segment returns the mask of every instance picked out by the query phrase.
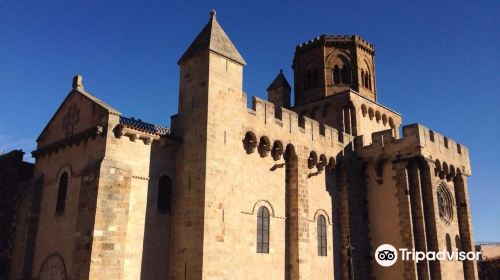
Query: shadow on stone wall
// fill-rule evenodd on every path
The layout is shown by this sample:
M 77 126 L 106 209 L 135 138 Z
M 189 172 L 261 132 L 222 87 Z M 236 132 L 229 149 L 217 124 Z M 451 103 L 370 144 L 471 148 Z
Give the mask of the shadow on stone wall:
M 169 268 L 169 253 L 171 241 L 171 218 L 173 214 L 171 197 L 173 197 L 173 170 L 168 169 L 168 164 L 164 164 L 173 158 L 168 158 L 165 152 L 168 148 L 162 147 L 159 141 L 153 141 L 151 145 L 150 171 L 148 184 L 143 247 L 141 279 L 166 279 Z M 160 195 L 162 197 L 163 201 L 158 201 Z M 162 193 L 159 193 L 159 188 L 163 188 Z M 167 198 L 169 201 L 163 200 Z

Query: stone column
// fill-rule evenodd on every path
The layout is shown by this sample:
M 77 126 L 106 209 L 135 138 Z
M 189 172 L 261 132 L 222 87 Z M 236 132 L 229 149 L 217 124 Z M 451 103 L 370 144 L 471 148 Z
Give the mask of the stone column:
M 310 270 L 311 268 L 309 262 L 310 255 L 309 244 L 310 240 L 309 233 L 309 207 L 308 184 L 309 175 L 312 169 L 308 169 L 308 163 L 309 151 L 304 151 L 303 155 L 307 152 L 307 156 L 299 157 L 298 166 L 299 173 L 298 176 L 298 199 L 297 203 L 298 219 L 298 232 L 299 260 L 300 279 L 310 279 Z
M 334 201 L 337 202 L 338 216 L 337 230 L 339 231 L 339 236 L 341 247 L 337 250 L 341 250 L 339 261 L 342 272 L 342 279 L 350 279 L 350 266 L 351 266 L 349 257 L 347 251 L 348 241 L 346 237 L 350 235 L 349 216 L 349 205 L 347 187 L 347 171 L 345 165 L 341 163 L 337 169 L 337 182 L 338 180 L 337 189 L 337 197 L 334 197 Z M 339 271 L 334 273 L 338 275 Z
M 413 202 L 411 199 L 411 194 L 408 176 L 407 161 L 401 161 L 399 162 L 393 162 L 393 167 L 396 175 L 395 179 L 397 186 L 397 193 L 399 217 L 399 227 L 401 239 L 404 248 L 411 249 L 415 248 L 413 236 L 414 236 L 414 226 L 412 222 L 413 210 Z M 404 279 L 417 279 L 417 270 L 415 262 L 407 261 L 403 262 L 404 272 Z
M 433 176 L 435 166 L 433 161 L 426 160 L 420 164 L 420 182 L 422 193 L 422 198 L 423 204 L 426 235 L 427 249 L 431 251 L 439 252 L 436 222 L 436 211 L 437 207 L 435 202 Z M 436 261 L 429 262 L 430 278 L 434 280 L 441 280 L 441 269 L 439 260 L 434 260 Z
M 307 183 L 309 171 L 308 166 L 308 157 L 300 157 L 294 156 L 291 152 L 287 152 L 286 177 L 286 206 L 287 216 L 286 222 L 287 246 L 286 250 L 287 258 L 286 267 L 287 265 L 286 279 L 307 279 L 310 277 L 309 264 L 309 223 L 308 194 Z M 302 154 L 308 154 L 305 150 Z
M 338 169 L 338 194 L 339 198 L 337 199 L 340 211 L 339 216 L 340 239 L 342 246 L 342 254 L 341 258 L 344 279 L 369 279 L 371 272 L 371 266 L 369 262 L 370 252 L 369 236 L 366 189 L 365 172 L 363 163 L 359 163 L 354 155 L 346 153 L 341 160 Z
M 289 145 L 285 154 L 285 184 L 286 192 L 285 203 L 285 213 L 286 217 L 285 230 L 285 280 L 298 279 L 299 275 L 298 266 L 298 249 L 297 245 L 298 241 L 298 221 L 297 217 L 298 213 L 297 205 L 298 195 L 298 160 L 294 150 Z
M 469 198 L 467 180 L 468 179 L 465 175 L 459 174 L 453 180 L 454 185 L 457 210 L 457 215 L 461 245 L 461 249 L 466 252 L 470 252 L 475 251 L 470 209 L 469 202 Z M 464 279 L 469 280 L 478 279 L 477 262 L 465 260 L 463 263 L 464 273 Z
M 418 162 L 411 162 L 407 170 L 408 176 L 411 206 L 411 210 L 413 230 L 413 236 L 415 249 L 418 251 L 427 252 L 426 228 L 425 223 L 423 202 L 422 198 L 421 177 Z M 426 259 L 417 263 L 417 271 L 418 279 L 430 279 L 429 263 Z

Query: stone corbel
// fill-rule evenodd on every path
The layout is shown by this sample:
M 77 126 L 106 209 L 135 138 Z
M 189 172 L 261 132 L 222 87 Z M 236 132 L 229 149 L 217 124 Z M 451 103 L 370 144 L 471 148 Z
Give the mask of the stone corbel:
M 150 137 L 145 137 L 144 136 L 143 141 L 145 145 L 150 145 L 152 141 L 152 138 Z
M 125 126 L 119 126 L 116 133 L 116 137 L 119 138 L 124 135 L 128 137 L 132 142 L 136 142 L 137 138 L 143 141 L 145 145 L 149 145 L 155 140 L 161 139 L 159 135 L 157 135 L 129 128 Z

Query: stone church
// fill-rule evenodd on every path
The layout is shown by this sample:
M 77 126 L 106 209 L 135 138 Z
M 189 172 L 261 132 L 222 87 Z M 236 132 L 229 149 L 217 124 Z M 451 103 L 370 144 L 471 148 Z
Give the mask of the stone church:
M 478 279 L 476 261 L 397 261 L 391 268 L 378 265 L 373 255 L 381 243 L 421 251 L 474 251 L 474 244 L 467 182 L 471 172 L 468 149 L 463 145 L 420 124 L 402 125 L 402 115 L 378 102 L 373 45 L 358 36 L 322 35 L 297 46 L 292 63 L 294 104 L 291 100 L 292 87 L 281 71 L 267 89 L 268 100 L 252 97 L 251 108 L 247 107 L 247 96 L 242 89 L 245 61 L 224 31 L 212 11 L 209 21 L 180 58 L 178 112 L 172 116 L 170 128 L 127 117 L 86 90 L 80 75 L 74 78 L 72 88 L 38 137 L 34 166 L 24 166 L 19 151 L 0 157 L 1 175 L 14 178 L 9 198 L 0 202 L 16 213 L 14 219 L 2 212 L 7 244 L 1 242 L 4 279 L 372 279 Z

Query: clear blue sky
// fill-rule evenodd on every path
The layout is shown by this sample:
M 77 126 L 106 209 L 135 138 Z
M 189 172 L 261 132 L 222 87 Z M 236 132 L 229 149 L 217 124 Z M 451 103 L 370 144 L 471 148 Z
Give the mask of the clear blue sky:
M 0 1 L 0 149 L 7 151 L 18 147 L 30 153 L 35 147 L 35 140 L 70 89 L 73 74 L 82 73 L 86 89 L 119 110 L 126 116 L 135 116 L 154 123 L 169 125 L 169 117 L 177 111 L 178 77 L 177 60 L 209 19 L 209 10 L 215 7 L 219 21 L 247 62 L 244 74 L 244 88 L 248 95 L 266 96 L 266 89 L 281 67 L 292 83 L 291 63 L 296 45 L 321 34 L 358 34 L 376 46 L 376 70 L 379 101 L 403 114 L 405 124 L 419 122 L 469 147 L 473 173 L 469 181 L 471 202 L 476 240 L 500 241 L 500 178 L 500 115 L 500 3 L 491 1 L 155 1 Z

